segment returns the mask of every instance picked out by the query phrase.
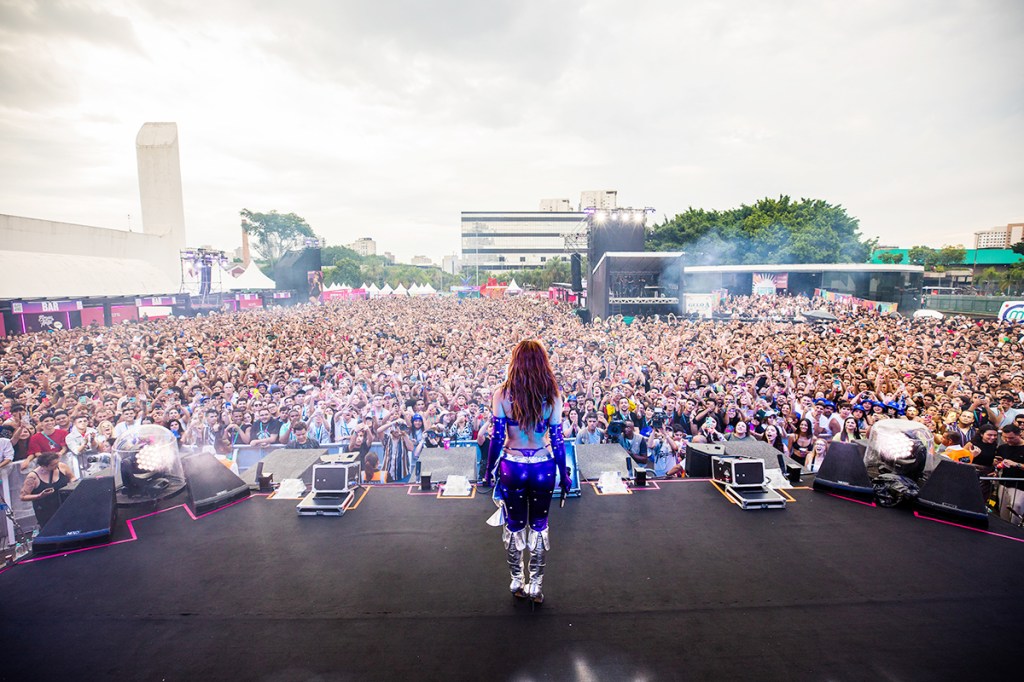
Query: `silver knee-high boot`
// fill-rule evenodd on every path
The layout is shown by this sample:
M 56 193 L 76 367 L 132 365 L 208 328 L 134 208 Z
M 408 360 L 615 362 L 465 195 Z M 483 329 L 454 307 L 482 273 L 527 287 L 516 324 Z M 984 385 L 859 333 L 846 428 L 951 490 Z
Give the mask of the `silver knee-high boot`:
M 522 560 L 523 552 L 527 545 L 528 537 L 528 532 L 525 528 L 517 532 L 512 532 L 505 526 L 503 532 L 503 539 L 506 549 L 507 559 L 511 580 L 509 588 L 511 593 L 516 596 L 524 597 L 524 580 Z
M 527 597 L 533 601 L 539 603 L 543 602 L 542 586 L 546 563 L 546 554 L 549 547 L 548 530 L 536 531 L 530 529 L 527 543 L 530 552 L 528 581 L 524 590 Z

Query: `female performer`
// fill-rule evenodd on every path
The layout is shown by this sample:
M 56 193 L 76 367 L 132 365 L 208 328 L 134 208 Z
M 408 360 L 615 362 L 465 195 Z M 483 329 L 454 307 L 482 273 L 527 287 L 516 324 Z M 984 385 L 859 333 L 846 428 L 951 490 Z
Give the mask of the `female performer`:
M 496 463 L 499 476 L 495 494 L 504 517 L 503 536 L 511 578 L 510 590 L 515 596 L 528 598 L 537 603 L 543 602 L 542 585 L 548 548 L 548 513 L 555 484 L 555 470 L 559 473 L 563 498 L 570 488 L 562 427 L 562 401 L 554 374 L 543 346 L 536 340 L 526 340 L 519 343 L 513 351 L 505 382 L 498 389 L 492 399 L 493 429 L 489 450 L 486 483 L 492 482 Z M 523 568 L 523 553 L 528 547 L 530 555 L 525 578 Z M 550 432 L 550 449 L 543 442 L 545 431 Z

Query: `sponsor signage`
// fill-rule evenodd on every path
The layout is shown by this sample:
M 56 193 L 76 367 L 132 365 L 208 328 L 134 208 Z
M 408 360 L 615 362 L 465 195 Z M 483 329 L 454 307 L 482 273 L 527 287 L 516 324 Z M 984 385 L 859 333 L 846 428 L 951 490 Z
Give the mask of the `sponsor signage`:
M 275 299 L 291 299 L 291 291 L 277 291 L 279 292 L 274 292 L 273 297 Z
M 83 306 L 81 301 L 72 301 L 34 301 L 30 302 L 16 301 L 12 303 L 12 312 L 15 314 L 32 314 L 81 311 Z
M 1024 301 L 1005 301 L 1002 305 L 998 314 L 998 320 L 1002 322 L 1008 322 L 1019 323 L 1024 322 Z

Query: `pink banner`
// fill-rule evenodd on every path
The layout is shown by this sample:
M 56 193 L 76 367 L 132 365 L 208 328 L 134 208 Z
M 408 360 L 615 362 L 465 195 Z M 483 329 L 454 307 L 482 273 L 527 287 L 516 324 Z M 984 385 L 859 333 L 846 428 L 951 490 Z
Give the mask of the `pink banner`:
M 91 307 L 82 309 L 81 314 L 82 325 L 85 327 L 95 324 L 99 326 L 104 326 L 104 315 L 102 307 Z
M 127 320 L 138 320 L 138 309 L 134 306 L 111 306 L 111 320 L 114 325 L 120 324 Z

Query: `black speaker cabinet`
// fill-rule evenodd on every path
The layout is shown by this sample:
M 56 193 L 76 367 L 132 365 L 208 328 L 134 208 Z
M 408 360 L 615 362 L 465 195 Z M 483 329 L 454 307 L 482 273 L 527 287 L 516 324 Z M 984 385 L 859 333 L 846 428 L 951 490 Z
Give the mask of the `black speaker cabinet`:
M 976 521 L 982 521 L 987 524 L 988 516 L 981 490 L 981 482 L 976 469 L 971 465 L 943 459 L 937 466 L 921 488 L 916 503 L 926 510 L 939 512 Z
M 824 458 L 814 480 L 814 488 L 819 490 L 845 492 L 874 497 L 874 489 L 864 462 L 865 447 L 860 444 L 835 441 L 830 444 L 828 452 Z
M 686 448 L 685 467 L 686 476 L 693 478 L 710 478 L 712 474 L 712 457 L 720 457 L 725 455 L 725 448 L 722 444 L 702 443 L 688 443 Z
M 112 476 L 82 479 L 67 499 L 41 530 L 33 543 L 35 553 L 48 554 L 110 541 L 116 517 L 115 481 Z
M 207 453 L 199 453 L 181 459 L 194 512 L 199 515 L 209 512 L 236 500 L 249 496 L 249 485 L 218 460 L 214 455 Z
M 647 470 L 643 468 L 637 468 L 635 471 L 635 487 L 646 487 L 647 483 Z

